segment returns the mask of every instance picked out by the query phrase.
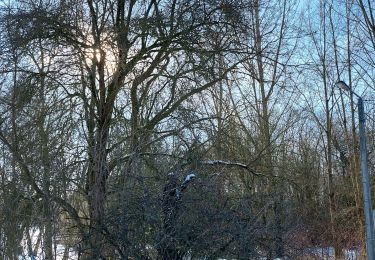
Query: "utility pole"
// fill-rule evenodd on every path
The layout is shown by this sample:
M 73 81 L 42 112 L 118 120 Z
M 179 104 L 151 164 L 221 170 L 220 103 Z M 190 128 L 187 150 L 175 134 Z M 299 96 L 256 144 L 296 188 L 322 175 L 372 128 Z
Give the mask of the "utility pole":
M 368 163 L 366 142 L 365 129 L 365 114 L 364 109 L 363 100 L 360 96 L 350 89 L 350 88 L 344 81 L 339 81 L 334 85 L 344 90 L 352 93 L 358 97 L 358 106 L 359 128 L 360 150 L 360 162 L 362 177 L 363 193 L 364 209 L 365 221 L 366 233 L 367 255 L 368 260 L 375 260 L 374 249 L 374 228 L 372 208 L 372 204 L 370 188 L 370 184 L 368 170 Z

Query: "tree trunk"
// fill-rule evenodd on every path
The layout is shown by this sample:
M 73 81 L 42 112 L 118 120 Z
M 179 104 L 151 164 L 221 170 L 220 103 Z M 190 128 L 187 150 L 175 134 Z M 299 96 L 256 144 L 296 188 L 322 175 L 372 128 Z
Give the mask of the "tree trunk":
M 178 178 L 176 174 L 170 174 L 169 179 L 164 188 L 163 197 L 163 219 L 164 223 L 162 236 L 160 244 L 158 248 L 159 257 L 163 260 L 182 260 L 185 252 L 178 247 L 179 243 L 177 234 L 176 234 L 178 218 L 180 217 L 180 204 L 183 193 L 183 191 L 187 186 L 180 186 L 178 182 Z
M 102 256 L 104 243 L 103 230 L 103 219 L 105 212 L 106 186 L 106 181 L 108 174 L 108 167 L 106 146 L 108 138 L 109 128 L 101 127 L 96 134 L 96 138 L 92 153 L 92 160 L 89 167 L 88 192 L 89 212 L 90 222 L 89 238 L 90 244 L 89 254 L 87 259 L 100 259 Z
M 51 174 L 51 161 L 49 147 L 49 133 L 45 126 L 46 120 L 47 111 L 48 109 L 46 105 L 46 76 L 40 76 L 39 97 L 39 106 L 40 110 L 37 116 L 38 129 L 38 133 L 40 140 L 40 150 L 41 162 L 43 178 L 43 183 L 42 185 L 44 194 L 43 201 L 44 237 L 43 235 L 43 247 L 45 254 L 45 260 L 54 260 L 53 247 L 53 208 L 52 202 L 50 198 Z M 45 54 L 42 45 L 41 40 L 39 40 L 40 49 L 41 57 L 41 66 L 39 70 L 40 75 L 45 75 L 46 65 L 44 60 L 45 58 Z
M 351 130 L 352 148 L 350 153 L 351 179 L 355 200 L 357 212 L 357 216 L 359 228 L 359 234 L 361 239 L 362 245 L 365 245 L 365 236 L 363 219 L 363 215 L 361 209 L 363 204 L 362 200 L 361 189 L 359 159 L 359 145 L 357 136 L 356 132 L 355 119 L 355 112 L 353 98 L 353 94 L 354 93 L 350 92 L 350 102 L 351 124 Z M 348 78 L 349 82 L 349 87 L 352 88 L 352 79 L 351 42 L 351 17 L 350 17 L 353 1 L 347 1 L 346 6 L 346 25 L 347 47 Z M 362 250 L 362 257 L 366 257 L 365 250 Z M 349 144 L 349 137 L 348 142 Z
M 254 8 L 255 22 L 255 35 L 256 59 L 258 71 L 261 103 L 261 107 L 259 115 L 259 121 L 261 140 L 262 143 L 261 148 L 261 153 L 264 153 L 262 161 L 264 172 L 269 178 L 273 178 L 274 172 L 274 162 L 272 158 L 273 154 L 272 136 L 270 127 L 269 100 L 272 94 L 275 83 L 274 81 L 276 76 L 273 77 L 273 81 L 268 89 L 266 89 L 266 84 L 263 60 L 263 53 L 260 16 L 260 1 L 257 2 Z M 284 255 L 284 245 L 282 235 L 283 235 L 282 228 L 282 207 L 281 192 L 279 186 L 279 184 L 276 179 L 271 179 L 267 185 L 266 189 L 273 198 L 274 199 L 272 208 L 274 217 L 271 222 L 272 231 L 271 232 L 273 243 L 270 254 L 273 257 L 278 257 L 282 258 Z M 280 37 L 282 37 L 282 29 L 281 27 Z M 274 74 L 278 70 L 274 67 Z M 278 65 L 276 62 L 274 66 Z M 282 38 L 280 38 L 280 43 Z

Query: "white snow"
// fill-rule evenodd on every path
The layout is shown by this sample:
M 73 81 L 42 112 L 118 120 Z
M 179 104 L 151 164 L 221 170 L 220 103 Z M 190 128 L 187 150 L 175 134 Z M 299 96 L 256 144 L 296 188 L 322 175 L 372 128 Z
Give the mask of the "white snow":
M 312 254 L 313 255 L 317 257 L 319 257 L 319 259 L 323 259 L 332 260 L 334 259 L 334 253 L 335 249 L 333 247 L 329 247 L 321 248 L 317 247 L 315 248 L 310 248 L 306 249 L 306 253 Z M 344 252 L 344 259 L 347 260 L 355 260 L 360 259 L 358 250 L 354 248 L 350 249 L 345 249 Z
M 18 255 L 18 260 L 37 260 L 44 259 L 44 253 L 42 249 L 42 246 L 38 245 L 38 251 L 33 253 L 37 254 L 35 255 L 37 256 L 30 256 L 28 255 L 27 244 L 27 239 L 25 236 L 21 242 L 21 246 L 23 251 L 22 255 Z M 34 249 L 38 241 L 38 236 L 39 238 L 41 232 L 39 228 L 31 228 L 30 233 L 31 240 L 32 246 Z M 65 246 L 61 244 L 57 244 L 54 246 L 56 246 L 54 251 L 55 257 L 56 260 L 62 260 L 63 258 L 64 253 L 65 249 Z M 78 256 L 76 252 L 71 248 L 70 247 L 68 259 L 78 259 Z
M 192 177 L 193 178 L 197 176 L 194 174 L 190 174 L 186 176 L 184 181 L 185 183 L 191 181 Z
M 204 164 L 211 165 L 216 165 L 218 164 L 230 166 L 237 166 L 245 168 L 247 168 L 247 165 L 242 163 L 236 162 L 227 161 L 219 160 L 206 160 L 201 162 Z

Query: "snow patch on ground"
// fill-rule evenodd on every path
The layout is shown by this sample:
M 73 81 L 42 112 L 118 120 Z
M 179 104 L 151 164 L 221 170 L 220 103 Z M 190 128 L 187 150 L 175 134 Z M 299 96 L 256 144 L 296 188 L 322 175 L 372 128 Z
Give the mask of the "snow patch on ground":
M 333 247 L 327 247 L 323 248 L 317 247 L 315 248 L 309 248 L 305 250 L 306 254 L 312 255 L 316 257 L 319 257 L 319 259 L 330 260 L 334 260 L 334 255 L 335 251 Z M 347 260 L 358 260 L 360 259 L 359 252 L 357 249 L 353 248 L 354 249 L 345 249 L 344 252 L 344 259 Z
M 38 246 L 38 250 L 32 253 L 34 253 L 34 255 L 29 255 L 27 243 L 27 239 L 25 236 L 21 242 L 22 251 L 23 251 L 22 255 L 18 255 L 18 260 L 40 260 L 44 259 L 44 253 L 41 245 Z M 33 250 L 36 246 L 36 244 L 41 242 L 39 236 L 41 235 L 40 233 L 40 229 L 36 228 L 32 228 L 30 232 L 30 233 L 31 242 Z M 64 245 L 60 244 L 56 244 L 56 247 L 54 248 L 55 260 L 62 260 L 64 255 L 65 247 Z M 72 247 L 71 249 L 70 247 L 68 254 L 68 259 L 75 260 L 73 259 L 78 259 L 78 255 L 77 254 Z

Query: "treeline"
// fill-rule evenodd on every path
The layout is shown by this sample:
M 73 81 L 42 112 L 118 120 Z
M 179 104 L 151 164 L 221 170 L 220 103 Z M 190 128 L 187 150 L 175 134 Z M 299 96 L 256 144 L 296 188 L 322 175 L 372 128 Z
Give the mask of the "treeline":
M 369 165 L 373 171 L 374 113 L 375 15 L 371 1 L 353 0 L 328 1 L 260 0 L 170 0 L 37 0 L 2 1 L 0 8 L 0 259 L 16 259 L 20 256 L 37 256 L 42 259 L 245 259 L 303 258 L 314 248 L 334 247 L 337 259 L 343 257 L 344 249 L 356 249 L 360 258 L 365 255 L 362 195 L 357 132 L 356 101 L 352 94 L 333 88 L 336 81 L 343 80 L 366 101 Z

